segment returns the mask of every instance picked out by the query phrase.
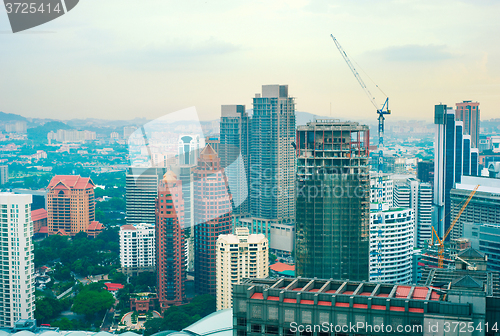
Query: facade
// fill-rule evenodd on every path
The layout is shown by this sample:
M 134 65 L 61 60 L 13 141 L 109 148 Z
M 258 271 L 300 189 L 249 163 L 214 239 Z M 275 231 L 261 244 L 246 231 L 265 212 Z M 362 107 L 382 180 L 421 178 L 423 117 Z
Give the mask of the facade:
M 428 183 L 433 183 L 434 181 L 434 163 L 431 161 L 419 161 L 417 164 L 417 177 L 421 182 Z
M 9 179 L 8 169 L 8 165 L 0 165 L 0 185 L 4 185 L 4 184 L 8 183 Z
M 463 233 L 463 227 L 464 223 L 477 223 L 500 224 L 500 180 L 496 179 L 480 177 L 462 177 L 462 183 L 457 184 L 455 188 L 450 191 L 451 198 L 452 210 L 450 216 L 452 218 L 456 218 L 462 206 L 476 185 L 480 185 L 478 189 L 463 212 L 454 226 L 450 235 L 452 239 L 457 239 L 462 237 Z
M 433 188 L 430 183 L 423 183 L 414 178 L 408 178 L 405 182 L 397 184 L 395 190 L 395 206 L 399 207 L 410 208 L 413 210 L 415 221 L 414 241 L 415 247 L 422 248 L 426 246 L 426 241 L 432 238 L 432 212 Z
M 177 305 L 182 304 L 185 300 L 186 264 L 186 247 L 184 235 L 184 203 L 182 195 L 182 183 L 172 171 L 168 171 L 164 176 L 160 184 L 156 204 L 156 215 L 157 219 L 155 228 L 156 232 L 156 257 L 157 287 L 158 299 L 162 310 L 167 308 L 171 305 Z
M 31 215 L 31 216 L 33 223 L 33 229 L 34 233 L 38 233 L 42 227 L 47 227 L 47 219 L 48 215 L 46 210 L 44 209 L 38 209 L 36 210 L 32 210 Z
M 196 179 L 194 194 L 195 223 L 194 232 L 194 255 L 195 289 L 198 294 L 205 294 L 216 295 L 216 243 L 219 235 L 227 234 L 231 233 L 231 197 L 228 193 L 227 182 L 224 172 L 221 167 L 220 160 L 216 152 L 212 149 L 210 145 L 207 145 L 200 154 L 197 166 L 194 171 L 194 175 Z
M 463 237 L 469 240 L 471 247 L 487 255 L 487 269 L 496 272 L 500 272 L 500 224 L 485 224 L 465 223 L 463 229 Z
M 340 122 L 333 120 L 317 120 L 297 128 L 297 187 L 298 191 L 297 203 L 296 244 L 295 252 L 296 270 L 298 276 L 342 279 L 365 280 L 369 279 L 369 238 L 370 204 L 370 181 L 368 168 L 369 127 L 355 122 Z
M 462 121 L 464 125 L 463 132 L 464 135 L 471 135 L 471 147 L 475 148 L 479 148 L 480 122 L 480 117 L 479 102 L 464 101 L 461 103 L 456 103 L 456 120 Z
M 120 261 L 122 273 L 132 276 L 142 272 L 150 272 L 155 270 L 155 226 L 151 224 L 136 224 L 134 225 L 128 224 L 122 226 L 119 231 L 120 243 Z
M 166 173 L 166 168 L 151 168 L 129 167 L 126 173 L 126 204 L 127 224 L 131 224 L 131 225 L 144 223 L 149 224 L 155 224 L 155 202 L 158 192 L 158 186 L 162 176 Z
M 370 216 L 370 276 L 369 281 L 373 282 L 392 283 L 401 283 L 399 284 L 411 283 L 412 277 L 412 257 L 414 245 L 414 232 L 415 228 L 414 221 L 413 210 L 404 208 L 390 208 L 387 204 L 383 204 L 383 209 L 380 211 L 377 204 L 372 204 L 372 208 Z
M 74 175 L 55 175 L 49 184 L 47 196 L 48 228 L 49 234 L 68 234 L 72 236 L 80 232 L 87 232 L 89 224 L 95 220 L 95 207 L 94 184 L 90 178 L 84 178 Z
M 295 99 L 288 95 L 288 85 L 262 85 L 262 94 L 257 94 L 253 100 L 253 114 L 251 122 L 250 151 L 250 213 L 252 218 L 267 226 L 259 227 L 259 231 L 251 231 L 251 233 L 263 233 L 269 239 L 272 250 L 280 250 L 276 253 L 291 254 L 292 250 L 281 250 L 275 244 L 271 231 L 271 225 L 287 225 L 291 230 L 295 222 L 295 189 L 296 159 L 294 146 L 295 140 Z
M 245 110 L 245 105 L 221 105 L 220 133 L 220 145 L 218 153 L 223 168 L 228 180 L 229 190 L 232 196 L 233 206 L 233 216 L 249 216 L 249 183 L 250 179 L 249 158 L 250 119 Z
M 249 234 L 249 229 L 242 227 L 237 227 L 234 234 L 224 235 L 220 235 L 217 241 L 217 251 L 216 258 L 217 262 L 216 269 L 216 277 L 217 289 L 216 298 L 217 310 L 227 309 L 232 307 L 232 286 L 239 283 L 243 278 L 267 278 L 269 274 L 269 248 L 267 238 L 262 234 Z
M 383 175 L 381 179 L 377 172 L 370 172 L 370 203 L 383 203 L 387 204 L 391 207 L 394 206 L 394 182 L 387 175 Z
M 123 130 L 123 138 L 128 141 L 129 137 L 137 130 L 137 127 L 133 126 L 125 126 Z
M 3 241 L 1 251 L 4 257 L 0 271 L 1 276 L 0 279 L 0 327 L 14 327 L 16 321 L 20 319 L 33 319 L 35 308 L 35 289 L 33 244 L 31 238 L 33 234 L 33 224 L 31 218 L 31 210 L 30 205 L 32 200 L 31 195 L 21 195 L 9 193 L 0 193 L 0 206 L 2 213 L 1 223 L 3 228 L 1 235 Z
M 466 321 L 476 326 L 481 324 L 482 330 L 475 330 L 469 335 L 493 335 L 496 331 L 485 332 L 485 324 L 494 325 L 500 317 L 500 299 L 493 289 L 498 282 L 498 274 L 491 274 L 494 280 L 488 283 L 479 281 L 475 276 L 458 272 L 443 281 L 449 289 L 445 291 L 435 286 L 439 285 L 426 278 L 432 284 L 413 285 L 377 284 L 378 283 L 305 278 L 285 279 L 250 279 L 233 287 L 233 311 L 234 335 L 314 335 L 318 336 L 335 335 L 444 335 L 437 330 L 443 328 L 445 322 Z
M 205 144 L 210 144 L 211 147 L 218 153 L 219 153 L 220 140 L 220 136 L 218 135 L 210 135 L 205 138 Z
M 176 167 L 176 172 L 182 184 L 182 191 L 184 207 L 184 222 L 183 226 L 185 229 L 187 249 L 187 267 L 189 271 L 193 271 L 194 267 L 194 227 L 195 223 L 194 218 L 194 170 L 197 164 L 200 152 L 205 147 L 205 140 L 195 133 L 190 135 L 180 135 L 178 142 L 178 164 Z
M 479 158 L 477 148 L 473 148 L 471 139 L 469 135 L 463 135 L 464 122 L 455 120 L 455 111 L 445 105 L 440 104 L 435 106 L 435 122 L 436 128 L 434 148 L 434 184 L 433 203 L 435 216 L 433 220 L 433 224 L 436 228 L 438 235 L 443 236 L 451 224 L 451 218 L 447 215 L 452 211 L 450 194 L 456 183 L 460 183 L 463 176 L 477 176 L 479 171 Z

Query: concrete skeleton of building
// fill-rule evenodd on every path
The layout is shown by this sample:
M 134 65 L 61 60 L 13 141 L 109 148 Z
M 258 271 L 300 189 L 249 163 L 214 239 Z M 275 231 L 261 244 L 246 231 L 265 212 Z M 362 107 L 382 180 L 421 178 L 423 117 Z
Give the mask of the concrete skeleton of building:
M 297 128 L 297 206 L 295 258 L 297 275 L 307 277 L 336 278 L 342 279 L 365 280 L 369 279 L 369 234 L 370 212 L 370 184 L 368 160 L 369 136 L 369 127 L 358 123 L 332 120 L 317 120 Z
M 119 233 L 120 243 L 120 256 L 121 272 L 130 276 L 136 275 L 142 272 L 152 272 L 155 268 L 155 226 L 152 224 L 146 224 L 129 224 L 121 226 Z
M 94 184 L 90 178 L 85 178 L 74 175 L 55 175 L 49 183 L 47 196 L 48 230 L 49 234 L 71 235 L 72 236 L 80 232 L 87 232 L 89 225 L 95 221 L 95 207 Z
M 422 248 L 426 245 L 426 241 L 430 240 L 432 235 L 432 212 L 433 190 L 431 183 L 423 183 L 414 178 L 409 178 L 395 185 L 394 192 L 394 206 L 408 208 L 413 210 L 415 221 L 415 226 L 414 237 L 415 247 Z
M 20 319 L 30 319 L 34 318 L 35 305 L 35 287 L 33 253 L 33 244 L 31 238 L 34 235 L 31 217 L 31 195 L 24 195 L 8 193 L 0 193 L 0 208 L 2 215 L 0 220 L 2 229 L 1 234 L 2 245 L 1 250 L 3 257 L 0 270 L 0 327 L 14 327 L 16 321 Z
M 452 209 L 450 216 L 454 218 L 457 216 L 463 204 L 477 184 L 480 186 L 469 203 L 462 213 L 452 230 L 451 235 L 451 239 L 457 239 L 463 237 L 463 227 L 464 223 L 496 224 L 500 224 L 500 179 L 487 178 L 483 177 L 468 177 L 464 176 L 461 183 L 457 183 L 454 189 L 452 189 L 450 194 Z
M 414 232 L 415 228 L 413 210 L 405 208 L 393 208 L 386 204 L 382 204 L 383 209 L 379 210 L 378 204 L 372 202 L 372 209 L 370 215 L 370 276 L 369 280 L 373 282 L 390 283 L 411 283 L 412 277 L 412 257 L 414 245 Z
M 216 268 L 216 281 L 217 285 L 216 302 L 217 310 L 227 309 L 232 307 L 232 288 L 235 284 L 239 284 L 242 279 L 247 278 L 267 278 L 269 274 L 269 248 L 267 238 L 262 234 L 249 234 L 248 228 L 241 227 L 237 227 L 234 234 L 224 235 L 220 235 L 217 241 Z

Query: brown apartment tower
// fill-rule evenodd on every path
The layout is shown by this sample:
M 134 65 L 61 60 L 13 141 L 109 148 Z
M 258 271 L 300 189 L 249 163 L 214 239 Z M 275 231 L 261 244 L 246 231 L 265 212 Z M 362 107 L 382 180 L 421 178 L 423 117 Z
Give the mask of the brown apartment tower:
M 72 236 L 80 232 L 87 232 L 89 226 L 95 219 L 95 211 L 94 182 L 89 178 L 85 178 L 75 175 L 56 175 L 49 183 L 47 196 L 48 202 L 48 230 L 49 234 L 71 235 Z
M 194 172 L 195 183 L 194 188 L 194 207 L 195 211 L 194 215 L 195 221 L 194 238 L 195 262 L 194 266 L 195 270 L 195 288 L 198 294 L 207 294 L 216 295 L 216 243 L 219 235 L 231 233 L 231 197 L 227 191 L 227 179 L 221 167 L 221 163 L 219 157 L 209 143 L 202 151 Z
M 156 200 L 156 223 L 155 227 L 156 241 L 156 253 L 157 287 L 158 298 L 162 311 L 170 306 L 182 304 L 185 300 L 186 262 L 186 248 L 184 236 L 184 203 L 182 191 L 182 183 L 172 171 L 167 171 L 160 182 L 158 189 L 158 196 Z

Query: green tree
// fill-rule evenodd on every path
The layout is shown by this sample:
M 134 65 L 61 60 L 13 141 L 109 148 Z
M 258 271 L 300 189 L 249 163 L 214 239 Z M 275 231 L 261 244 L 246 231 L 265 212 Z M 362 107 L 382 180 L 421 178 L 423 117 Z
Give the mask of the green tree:
M 114 303 L 114 299 L 112 295 L 108 292 L 103 290 L 99 291 L 91 290 L 87 290 L 83 289 L 76 297 L 73 306 L 71 310 L 76 313 L 81 315 L 85 315 L 87 320 L 92 320 L 95 316 L 97 314 L 105 310 L 110 308 Z
M 166 321 L 162 318 L 154 318 L 149 320 L 148 320 L 144 323 L 144 327 L 145 331 L 144 332 L 144 336 L 149 336 L 151 335 L 168 329 L 167 326 Z
M 75 330 L 74 327 L 73 322 L 67 318 L 65 317 L 61 318 L 61 319 L 53 321 L 51 324 L 52 327 L 59 327 L 59 329 L 64 330 Z

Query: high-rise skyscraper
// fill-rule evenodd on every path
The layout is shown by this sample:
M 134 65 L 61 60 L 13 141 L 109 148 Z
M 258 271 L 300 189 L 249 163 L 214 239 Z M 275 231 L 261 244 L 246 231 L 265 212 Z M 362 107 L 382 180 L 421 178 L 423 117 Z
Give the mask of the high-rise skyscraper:
M 434 148 L 434 186 L 433 200 L 434 208 L 434 218 L 433 223 L 439 235 L 442 237 L 451 224 L 451 204 L 450 193 L 455 184 L 460 182 L 463 175 L 478 175 L 478 152 L 477 148 L 471 148 L 471 141 L 469 135 L 463 135 L 463 122 L 455 120 L 455 111 L 445 105 L 441 104 L 435 106 L 435 122 L 436 128 Z
M 219 235 L 231 233 L 231 197 L 228 193 L 227 182 L 224 172 L 221 167 L 220 160 L 216 152 L 212 149 L 209 144 L 201 151 L 197 166 L 194 171 L 194 176 L 196 181 L 194 187 L 194 207 L 195 211 L 194 216 L 195 221 L 194 234 L 194 252 L 195 290 L 200 294 L 207 294 L 216 295 L 216 242 Z
M 205 139 L 196 134 L 192 134 L 190 135 L 180 135 L 178 142 L 178 164 L 175 168 L 178 177 L 182 184 L 182 190 L 184 205 L 184 225 L 186 237 L 187 251 L 187 270 L 192 271 L 194 267 L 194 189 L 194 175 L 193 171 L 197 164 L 200 152 L 205 146 Z
M 297 275 L 305 277 L 314 277 L 359 280 L 369 280 L 369 230 L 370 208 L 369 149 L 369 127 L 352 122 L 340 122 L 332 120 L 317 120 L 297 128 L 297 177 L 298 181 L 296 237 L 295 259 Z
M 295 217 L 295 186 L 296 158 L 294 146 L 295 140 L 295 98 L 288 96 L 288 85 L 262 85 L 262 94 L 257 94 L 253 100 L 253 114 L 251 123 L 250 148 L 250 213 L 252 218 L 249 226 L 251 233 L 262 233 L 269 239 L 271 249 L 279 255 L 291 255 L 293 248 L 293 236 Z
M 156 255 L 157 285 L 158 299 L 162 310 L 171 305 L 180 305 L 185 299 L 186 263 L 186 245 L 184 239 L 184 203 L 182 195 L 182 183 L 172 171 L 168 171 L 160 181 L 156 203 Z
M 56 175 L 49 183 L 47 196 L 48 226 L 49 234 L 68 234 L 72 236 L 80 232 L 86 232 L 90 223 L 95 220 L 95 207 L 94 184 L 90 178 L 84 178 L 74 175 Z
M 232 286 L 239 283 L 242 278 L 267 278 L 269 274 L 269 256 L 268 241 L 263 234 L 249 234 L 248 228 L 241 227 L 237 227 L 234 234 L 224 235 L 220 235 L 217 241 L 216 267 L 217 293 L 216 298 L 217 310 L 232 308 Z
M 0 193 L 0 206 L 2 213 L 1 224 L 2 222 L 2 245 L 1 250 L 3 257 L 0 270 L 0 327 L 14 327 L 15 322 L 20 319 L 33 319 L 35 308 L 35 297 L 33 251 L 33 244 L 31 238 L 33 234 L 33 228 L 31 218 L 31 210 L 30 206 L 32 199 L 31 195 L 27 195 L 6 193 Z
M 456 121 L 463 121 L 463 135 L 471 135 L 471 148 L 478 148 L 479 144 L 480 126 L 480 117 L 479 102 L 464 101 L 461 103 L 456 103 Z
M 370 223 L 370 281 L 386 283 L 410 283 L 412 278 L 412 260 L 414 244 L 414 223 L 413 210 L 405 208 L 393 208 L 386 204 L 382 204 L 382 209 L 378 210 L 378 204 L 372 204 Z
M 120 256 L 121 270 L 124 274 L 131 275 L 136 275 L 141 272 L 151 272 L 155 270 L 155 226 L 152 224 L 136 224 L 134 225 L 129 224 L 121 226 L 119 233 L 120 241 Z
M 159 182 L 166 171 L 166 168 L 153 168 L 129 167 L 126 173 L 126 202 L 127 224 L 139 224 L 143 223 L 150 224 L 155 224 L 155 202 L 157 195 Z
M 244 105 L 222 105 L 221 109 L 220 130 L 220 142 L 218 154 L 225 172 L 229 185 L 229 190 L 232 196 L 233 208 L 233 216 L 249 216 L 249 197 L 248 193 L 249 187 L 249 154 L 250 120 L 246 112 Z
M 395 192 L 395 207 L 409 208 L 413 210 L 414 220 L 415 226 L 413 240 L 416 247 L 423 248 L 425 245 L 425 241 L 431 239 L 432 231 L 432 211 L 433 189 L 431 183 L 423 183 L 414 178 L 409 178 L 403 183 L 396 185 Z

